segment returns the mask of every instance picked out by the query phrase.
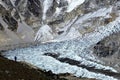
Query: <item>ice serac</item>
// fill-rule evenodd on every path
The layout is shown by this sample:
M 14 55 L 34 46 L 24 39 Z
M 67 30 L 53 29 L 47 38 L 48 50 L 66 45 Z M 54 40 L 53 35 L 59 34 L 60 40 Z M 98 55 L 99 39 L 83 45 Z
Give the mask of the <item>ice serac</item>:
M 103 74 L 91 72 L 87 70 L 80 67 L 75 66 L 71 65 L 70 65 L 67 63 L 62 63 L 51 57 L 42 55 L 41 54 L 39 51 L 38 53 L 36 52 L 37 53 L 32 54 L 34 53 L 24 54 L 26 53 L 22 54 L 14 54 L 14 56 L 17 55 L 19 61 L 24 61 L 32 64 L 38 67 L 46 70 L 47 71 L 51 70 L 52 72 L 56 74 L 63 73 L 69 73 L 73 74 L 78 77 L 82 77 L 93 78 L 104 80 L 118 80 L 112 77 L 108 76 L 107 76 Z M 13 56 L 8 56 L 9 59 L 13 59 Z M 29 50 L 28 50 L 29 52 L 31 51 Z M 10 55 L 9 53 L 8 55 Z

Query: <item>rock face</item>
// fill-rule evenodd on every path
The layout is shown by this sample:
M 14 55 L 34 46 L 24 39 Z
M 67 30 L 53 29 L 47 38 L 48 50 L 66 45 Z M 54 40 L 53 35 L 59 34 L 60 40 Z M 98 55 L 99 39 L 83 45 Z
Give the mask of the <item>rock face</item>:
M 61 40 L 65 36 L 67 36 L 66 40 L 72 39 L 78 37 L 84 36 L 84 35 L 92 32 L 97 28 L 100 26 L 104 26 L 115 20 L 119 15 L 119 6 L 120 2 L 116 0 L 113 1 L 113 0 L 104 1 L 100 0 L 101 1 L 91 0 L 80 0 L 76 1 L 72 0 L 50 0 L 52 1 L 46 0 L 8 0 L 6 1 L 4 0 L 0 2 L 0 11 L 1 26 L 2 31 L 10 30 L 10 32 L 11 32 L 16 35 L 16 36 L 19 41 L 18 43 L 31 42 L 37 41 L 44 42 L 54 40 Z M 43 33 L 43 36 L 47 35 L 45 34 L 48 33 L 50 34 L 45 37 L 42 37 L 40 32 L 39 34 L 39 29 L 41 30 L 42 27 L 44 27 L 44 25 L 48 25 L 51 30 L 52 31 L 46 30 L 46 28 L 45 27 L 46 33 Z M 6 44 L 8 44 L 13 41 L 17 39 L 15 38 L 12 38 L 12 40 L 9 32 L 8 31 L 7 36 L 9 36 L 9 39 Z M 28 31 L 24 30 L 20 32 L 18 31 L 22 29 L 21 28 L 19 24 L 24 24 L 21 26 L 25 26 L 22 28 L 27 28 Z M 32 39 L 30 41 L 25 38 L 27 36 Z M 82 21 L 78 21 L 76 20 L 81 19 Z M 4 36 L 6 36 L 6 33 L 3 33 Z M 100 15 L 98 13 L 104 13 Z M 25 27 L 26 24 L 29 27 Z M 2 23 L 3 21 L 4 23 L 4 24 Z M 99 16 L 94 16 L 97 15 Z M 31 34 L 28 33 L 30 32 Z
M 108 37 L 107 37 L 99 42 L 94 46 L 94 50 L 95 54 L 96 54 L 101 57 L 105 57 L 113 55 L 116 53 L 119 55 L 120 40 L 119 42 L 120 38 L 120 36 L 119 38 L 120 33 L 114 33 L 116 34 L 111 35 Z M 120 56 L 117 56 L 119 57 L 120 57 Z
M 118 70 L 119 72 L 120 70 L 119 71 L 120 67 L 120 61 L 119 63 L 120 59 L 120 36 L 119 38 L 120 32 L 116 33 L 115 33 L 111 35 L 110 36 L 105 38 L 99 42 L 95 45 L 94 44 L 93 53 L 100 57 L 101 60 L 105 62 L 106 65 L 112 66 Z

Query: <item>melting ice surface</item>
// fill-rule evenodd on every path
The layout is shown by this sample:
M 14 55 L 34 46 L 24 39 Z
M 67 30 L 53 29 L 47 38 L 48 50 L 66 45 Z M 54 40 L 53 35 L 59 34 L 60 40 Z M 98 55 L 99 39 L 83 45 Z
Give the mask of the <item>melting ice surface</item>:
M 58 54 L 59 53 L 61 58 L 67 58 L 81 62 L 81 64 L 84 64 L 86 66 L 92 66 L 96 68 L 96 69 L 105 70 L 109 70 L 113 72 L 117 72 L 116 70 L 108 66 L 105 66 L 101 64 L 99 60 L 97 60 L 95 56 L 93 56 L 91 51 L 89 49 L 90 46 L 95 44 L 105 37 L 108 36 L 114 32 L 120 31 L 120 24 L 119 26 L 120 20 L 119 22 L 120 18 L 119 16 L 114 22 L 109 23 L 106 27 L 102 26 L 94 32 L 89 34 L 82 38 L 78 38 L 73 40 L 64 41 L 60 42 L 56 42 L 43 44 L 40 45 L 27 48 L 23 48 L 14 50 L 6 51 L 8 52 L 3 53 L 4 56 L 12 60 L 14 60 L 14 56 L 17 56 L 19 62 L 20 61 L 24 61 L 38 67 L 38 68 L 45 69 L 47 71 L 51 70 L 52 72 L 56 74 L 63 73 L 69 73 L 73 74 L 78 77 L 82 76 L 80 77 L 94 78 L 102 80 L 118 80 L 111 76 L 110 76 L 100 73 L 99 74 L 94 72 L 92 72 L 84 68 L 80 67 L 76 65 L 70 65 L 69 63 L 61 62 L 58 60 L 50 56 L 42 55 L 45 53 L 54 53 Z

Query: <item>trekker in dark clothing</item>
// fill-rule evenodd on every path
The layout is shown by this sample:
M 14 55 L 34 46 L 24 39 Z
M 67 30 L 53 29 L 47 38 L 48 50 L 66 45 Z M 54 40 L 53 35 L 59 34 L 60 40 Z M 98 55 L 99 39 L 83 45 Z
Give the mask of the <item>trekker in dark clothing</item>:
M 14 60 L 17 61 L 17 57 L 15 55 Z

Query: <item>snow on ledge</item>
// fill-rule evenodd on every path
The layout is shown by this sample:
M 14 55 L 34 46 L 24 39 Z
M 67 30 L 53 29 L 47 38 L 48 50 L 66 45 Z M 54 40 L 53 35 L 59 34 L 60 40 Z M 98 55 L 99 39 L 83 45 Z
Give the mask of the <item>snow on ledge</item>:
M 70 12 L 78 6 L 84 3 L 86 1 L 84 0 L 66 0 L 68 1 L 68 5 L 67 10 L 66 12 Z

